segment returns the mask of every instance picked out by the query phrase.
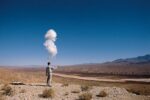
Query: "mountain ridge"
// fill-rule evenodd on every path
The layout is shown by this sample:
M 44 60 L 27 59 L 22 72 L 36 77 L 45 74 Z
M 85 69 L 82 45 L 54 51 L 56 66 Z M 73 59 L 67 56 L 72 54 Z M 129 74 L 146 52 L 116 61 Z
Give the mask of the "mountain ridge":
M 148 55 L 141 56 L 130 58 L 122 59 L 118 59 L 111 62 L 118 63 L 124 63 L 124 62 L 133 64 L 137 64 L 150 63 L 150 54 L 146 54 Z

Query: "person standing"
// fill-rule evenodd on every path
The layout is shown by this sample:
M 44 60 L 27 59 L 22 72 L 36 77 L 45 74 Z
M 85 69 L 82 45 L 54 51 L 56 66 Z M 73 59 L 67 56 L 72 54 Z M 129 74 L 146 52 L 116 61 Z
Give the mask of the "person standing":
M 46 63 L 49 65 L 46 67 L 46 71 L 47 81 L 47 85 L 51 87 L 52 85 L 51 81 L 52 83 L 52 71 L 53 69 L 50 62 Z

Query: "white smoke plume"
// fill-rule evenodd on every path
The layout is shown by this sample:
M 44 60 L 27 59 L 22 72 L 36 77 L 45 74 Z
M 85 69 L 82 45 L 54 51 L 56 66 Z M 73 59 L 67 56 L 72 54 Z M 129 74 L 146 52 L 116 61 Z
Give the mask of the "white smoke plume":
M 53 29 L 49 29 L 51 30 L 48 30 L 45 36 L 46 40 L 44 44 L 44 45 L 52 57 L 56 56 L 57 52 L 57 48 L 55 44 L 56 39 L 57 35 L 57 34 Z
M 51 40 L 55 42 L 56 40 L 57 34 L 53 29 L 49 29 L 51 30 L 48 30 L 45 36 L 46 39 Z

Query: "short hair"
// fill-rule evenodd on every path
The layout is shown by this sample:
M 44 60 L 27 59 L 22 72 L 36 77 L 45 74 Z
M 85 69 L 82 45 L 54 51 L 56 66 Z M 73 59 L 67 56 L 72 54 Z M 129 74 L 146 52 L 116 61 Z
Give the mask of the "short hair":
M 49 62 L 46 64 L 50 65 L 52 63 Z

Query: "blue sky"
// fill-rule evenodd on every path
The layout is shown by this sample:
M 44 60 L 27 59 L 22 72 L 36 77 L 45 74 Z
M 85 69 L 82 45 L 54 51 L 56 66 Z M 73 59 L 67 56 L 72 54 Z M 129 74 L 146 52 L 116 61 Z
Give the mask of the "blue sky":
M 56 43 L 58 50 L 58 54 L 52 61 L 53 64 L 62 65 L 74 64 L 89 63 L 97 63 L 102 62 L 109 61 L 121 58 L 125 58 L 148 54 L 150 53 L 150 0 L 0 0 L 0 65 L 42 65 L 46 64 L 47 60 L 48 54 L 43 44 L 45 40 L 44 36 L 47 30 L 53 28 L 58 34 L 58 39 Z

